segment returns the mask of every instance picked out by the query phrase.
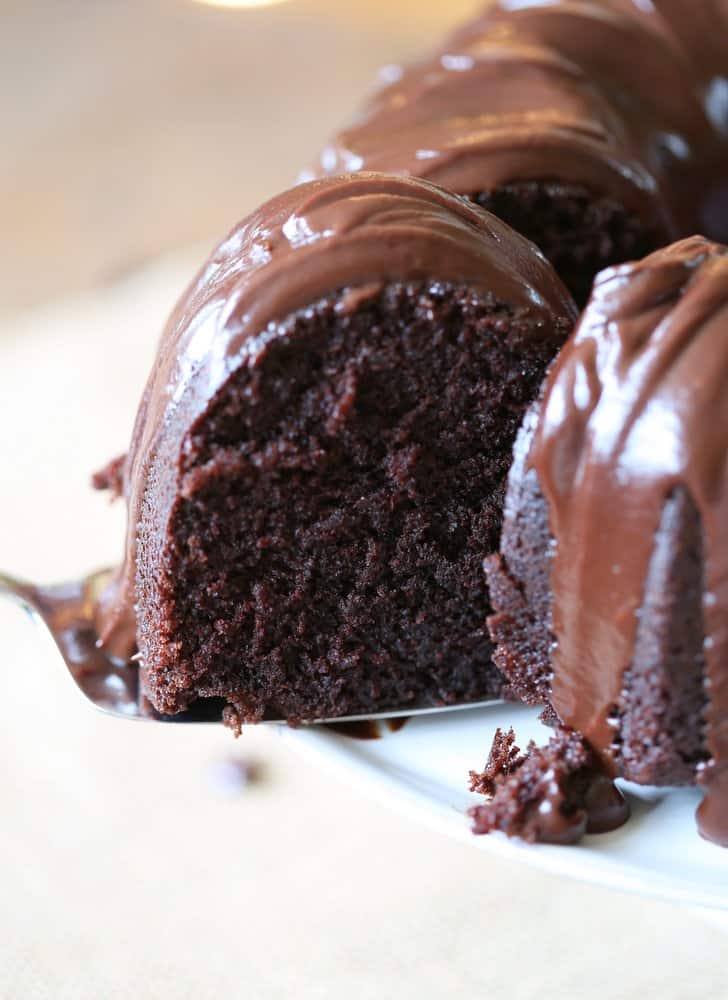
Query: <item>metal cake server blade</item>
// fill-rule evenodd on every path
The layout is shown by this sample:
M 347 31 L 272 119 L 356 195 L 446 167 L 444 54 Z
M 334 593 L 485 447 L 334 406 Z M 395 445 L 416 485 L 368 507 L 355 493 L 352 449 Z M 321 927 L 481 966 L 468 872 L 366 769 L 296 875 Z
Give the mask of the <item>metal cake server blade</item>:
M 224 701 L 220 699 L 202 699 L 185 712 L 173 715 L 161 715 L 151 705 L 140 688 L 138 667 L 134 663 L 114 659 L 98 646 L 94 617 L 94 609 L 99 595 L 109 581 L 112 570 L 102 570 L 76 582 L 49 586 L 36 586 L 0 572 L 0 597 L 7 597 L 23 608 L 57 652 L 78 689 L 95 708 L 115 717 L 164 723 L 220 723 Z M 497 699 L 453 705 L 415 708 L 409 706 L 370 715 L 355 715 L 313 720 L 310 724 L 362 723 L 470 709 L 496 704 Z M 265 718 L 261 724 L 286 725 L 283 719 Z

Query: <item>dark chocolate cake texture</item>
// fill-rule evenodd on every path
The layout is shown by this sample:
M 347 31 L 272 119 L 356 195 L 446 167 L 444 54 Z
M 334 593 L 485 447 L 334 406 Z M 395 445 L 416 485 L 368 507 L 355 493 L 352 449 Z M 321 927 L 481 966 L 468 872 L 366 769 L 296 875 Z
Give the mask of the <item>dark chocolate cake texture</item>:
M 542 748 L 530 743 L 523 755 L 515 744 L 515 735 L 512 729 L 507 733 L 497 730 L 485 769 L 482 773 L 471 772 L 471 790 L 487 796 L 488 801 L 469 810 L 474 834 L 487 834 L 496 830 L 527 841 L 565 845 L 578 843 L 584 835 L 610 832 L 624 824 L 629 817 L 629 804 L 605 771 L 593 750 L 578 733 L 560 728 Z
M 697 815 L 703 836 L 728 847 L 728 270 L 728 248 L 696 236 L 600 276 L 581 322 L 549 372 L 542 400 L 530 410 L 518 438 L 508 487 L 501 553 L 485 561 L 494 613 L 489 620 L 497 664 L 518 694 L 529 703 L 547 703 L 560 722 L 584 736 L 608 773 L 646 784 L 701 784 L 707 793 Z
M 728 11 L 715 0 L 693 4 L 675 0 L 646 5 L 628 0 L 575 0 L 545 4 L 531 0 L 490 3 L 485 12 L 444 44 L 436 54 L 411 67 L 388 67 L 383 77 L 388 83 L 376 92 L 351 126 L 342 130 L 326 148 L 311 176 L 361 169 L 403 173 L 426 178 L 473 199 L 534 241 L 551 261 L 580 304 L 585 304 L 595 273 L 609 265 L 640 257 L 674 239 L 697 232 L 728 241 L 728 181 L 723 168 L 727 158 L 728 110 L 726 72 L 728 65 Z
M 363 173 L 304 184 L 270 201 L 233 230 L 191 285 L 169 321 L 140 407 L 129 455 L 101 476 L 97 485 L 119 487 L 129 505 L 126 560 L 98 609 L 100 637 L 107 650 L 123 658 L 137 649 L 144 692 L 159 712 L 180 713 L 198 699 L 220 698 L 231 726 L 271 715 L 293 721 L 484 699 L 502 691 L 484 621 L 489 610 L 481 562 L 498 547 L 505 482 L 516 431 L 549 363 L 576 322 L 574 304 L 549 264 L 530 243 L 472 204 L 420 180 Z

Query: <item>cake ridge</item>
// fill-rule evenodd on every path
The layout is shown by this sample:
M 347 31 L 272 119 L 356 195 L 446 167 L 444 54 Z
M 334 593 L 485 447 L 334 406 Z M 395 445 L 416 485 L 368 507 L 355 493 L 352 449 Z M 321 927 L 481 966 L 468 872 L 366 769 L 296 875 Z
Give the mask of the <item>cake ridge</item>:
M 426 702 L 491 695 L 497 683 L 482 622 L 488 607 L 479 564 L 497 542 L 503 479 L 520 414 L 575 320 L 574 302 L 536 247 L 467 200 L 418 179 L 363 173 L 303 184 L 267 202 L 224 239 L 173 312 L 143 398 L 123 476 L 128 524 L 125 563 L 97 609 L 101 643 L 123 658 L 137 645 L 145 691 L 160 712 L 182 711 L 197 697 L 227 699 L 230 720 L 258 719 L 268 708 L 286 718 L 325 717 L 410 704 L 421 687 Z M 450 629 L 436 621 L 435 601 Z
M 543 690 L 561 722 L 583 734 L 611 773 L 646 781 L 681 780 L 701 781 L 708 791 L 698 814 L 702 834 L 728 845 L 728 682 L 725 677 L 728 643 L 724 623 L 728 610 L 728 510 L 728 401 L 723 387 L 728 366 L 728 247 L 693 236 L 637 262 L 612 268 L 597 280 L 592 301 L 547 376 L 543 395 L 521 436 L 512 473 L 500 557 L 487 563 L 495 612 L 491 624 L 498 665 L 527 691 Z M 530 568 L 518 549 L 530 550 L 529 533 L 540 531 L 543 518 L 554 541 L 548 558 Z M 526 619 L 527 610 L 517 610 L 516 585 L 524 595 L 548 593 L 549 617 Z M 694 595 L 702 625 L 680 620 L 680 586 Z M 659 719 L 691 729 L 689 739 L 667 730 L 664 752 L 650 755 L 663 736 Z M 671 692 L 670 670 L 685 678 L 683 693 Z M 529 677 L 529 647 L 541 666 Z M 659 705 L 637 704 L 638 696 L 663 699 Z M 702 627 L 702 648 L 696 649 L 695 628 Z M 631 734 L 625 747 L 621 734 L 625 726 Z M 680 715 L 680 697 L 686 699 L 685 715 Z

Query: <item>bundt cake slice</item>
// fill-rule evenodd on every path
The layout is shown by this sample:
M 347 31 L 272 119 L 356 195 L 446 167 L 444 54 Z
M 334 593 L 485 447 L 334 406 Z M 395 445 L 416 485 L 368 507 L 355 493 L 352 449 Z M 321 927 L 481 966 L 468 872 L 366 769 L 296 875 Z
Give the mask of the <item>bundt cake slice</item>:
M 424 177 L 468 197 L 499 216 L 541 248 L 581 305 L 587 300 L 595 273 L 612 264 L 637 258 L 678 237 L 702 231 L 715 238 L 728 238 L 728 200 L 724 170 L 715 173 L 715 149 L 722 148 L 722 166 L 727 158 L 725 139 L 705 110 L 718 103 L 719 93 L 711 100 L 686 47 L 661 14 L 625 0 L 550 2 L 490 3 L 483 15 L 448 40 L 437 54 L 409 67 L 388 67 L 383 85 L 351 125 L 338 133 L 321 155 L 314 176 L 356 169 L 382 170 Z M 725 19 L 716 9 L 712 16 L 716 32 L 726 31 Z
M 530 410 L 518 437 L 508 490 L 500 554 L 485 560 L 493 614 L 488 620 L 498 666 L 521 698 L 532 703 L 547 703 L 559 722 L 583 734 L 611 774 L 648 784 L 702 784 L 708 792 L 698 814 L 702 835 L 728 847 L 728 373 L 728 248 L 695 236 L 634 263 L 606 271 L 596 281 L 593 296 L 574 334 L 552 366 L 540 401 Z
M 130 514 L 125 564 L 99 608 L 101 642 L 117 654 L 129 655 L 123 639 L 135 635 L 144 691 L 158 711 L 177 714 L 199 699 L 223 699 L 232 725 L 273 715 L 294 721 L 482 699 L 501 692 L 502 680 L 492 665 L 482 559 L 497 548 L 505 483 L 516 430 L 551 360 L 576 322 L 573 302 L 547 262 L 531 244 L 468 202 L 422 181 L 362 173 L 302 185 L 272 200 L 234 229 L 209 260 L 172 315 L 143 398 L 122 480 Z

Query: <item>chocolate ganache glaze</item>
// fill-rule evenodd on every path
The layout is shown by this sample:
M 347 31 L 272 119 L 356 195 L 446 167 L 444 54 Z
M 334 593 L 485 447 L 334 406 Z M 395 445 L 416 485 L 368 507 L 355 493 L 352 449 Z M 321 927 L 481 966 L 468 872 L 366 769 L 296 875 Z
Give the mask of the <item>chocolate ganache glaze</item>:
M 444 47 L 444 52 L 475 50 L 502 40 L 529 38 L 557 51 L 562 58 L 577 66 L 619 113 L 631 151 L 653 179 L 676 230 L 686 236 L 697 230 L 716 240 L 728 240 L 728 187 L 725 165 L 728 160 L 728 4 L 723 0 L 705 0 L 692 5 L 681 0 L 560 0 L 545 4 L 527 0 L 503 0 L 491 4 L 481 16 L 454 34 Z
M 704 681 L 707 698 L 705 743 L 708 760 L 697 769 L 708 792 L 697 817 L 704 837 L 728 846 L 728 391 L 728 249 L 695 236 L 636 263 L 613 268 L 598 277 L 589 307 L 548 377 L 540 416 L 528 459 L 547 501 L 554 546 L 551 566 L 552 624 L 555 641 L 550 700 L 561 722 L 583 733 L 612 774 L 619 768 L 615 733 L 626 671 L 633 661 L 652 554 L 664 510 L 671 497 L 686 493 L 699 513 L 702 530 L 702 594 Z
M 481 16 L 451 37 L 437 54 L 410 68 L 388 68 L 389 85 L 377 92 L 351 127 L 344 129 L 322 153 L 320 171 L 328 173 L 361 168 L 411 173 L 470 196 L 516 182 L 556 180 L 609 196 L 635 214 L 655 237 L 653 245 L 700 230 L 716 240 L 728 236 L 728 209 L 725 174 L 715 166 L 726 161 L 725 81 L 715 67 L 728 65 L 726 38 L 728 23 L 724 4 L 707 3 L 696 16 L 695 5 L 665 2 L 665 16 L 652 5 L 621 0 L 567 0 L 545 4 L 527 0 L 493 2 Z M 711 49 L 708 69 L 699 54 L 700 46 Z
M 128 505 L 128 529 L 125 559 L 112 585 L 99 602 L 97 620 L 101 644 L 118 656 L 129 656 L 138 642 L 144 667 L 145 630 L 135 614 L 141 558 L 152 576 L 166 522 L 175 501 L 181 455 L 189 427 L 204 413 L 233 372 L 245 365 L 253 367 L 281 332 L 280 321 L 327 295 L 349 289 L 336 306 L 344 310 L 388 281 L 431 280 L 461 282 L 541 318 L 545 337 L 555 317 L 574 317 L 574 307 L 560 281 L 540 254 L 507 226 L 460 198 L 421 181 L 363 173 L 303 184 L 270 201 L 236 227 L 213 253 L 183 296 L 163 333 L 158 355 L 142 399 L 122 477 L 122 491 Z

